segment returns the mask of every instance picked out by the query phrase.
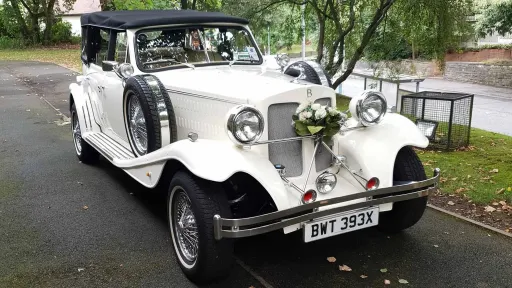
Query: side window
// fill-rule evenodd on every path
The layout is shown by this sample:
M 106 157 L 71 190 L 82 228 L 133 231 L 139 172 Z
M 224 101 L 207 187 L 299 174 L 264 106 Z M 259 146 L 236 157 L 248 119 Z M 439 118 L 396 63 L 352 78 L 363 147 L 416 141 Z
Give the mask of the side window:
M 129 62 L 129 59 L 127 59 L 127 43 L 126 32 L 120 32 L 118 33 L 117 34 L 116 41 L 115 54 L 114 61 L 121 63 Z
M 82 29 L 82 35 L 81 52 L 81 57 L 83 62 L 86 63 L 88 58 L 87 57 L 87 26 L 83 26 Z
M 110 36 L 109 30 L 100 29 L 99 34 L 99 44 L 97 47 L 98 49 L 95 54 L 96 54 L 96 59 L 95 63 L 100 66 L 102 66 L 102 62 L 108 60 L 108 51 Z

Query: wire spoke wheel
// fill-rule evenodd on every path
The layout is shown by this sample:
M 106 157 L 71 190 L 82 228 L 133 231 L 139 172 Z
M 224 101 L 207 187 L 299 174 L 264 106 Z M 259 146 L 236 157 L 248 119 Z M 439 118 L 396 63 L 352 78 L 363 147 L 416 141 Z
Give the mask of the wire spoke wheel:
M 190 200 L 184 190 L 180 189 L 175 192 L 175 194 L 172 209 L 172 220 L 175 231 L 176 241 L 183 256 L 188 262 L 193 263 L 196 261 L 198 254 L 199 237 L 196 219 L 193 213 Z
M 142 155 L 147 154 L 148 140 L 146 123 L 145 119 L 141 104 L 137 96 L 132 94 L 129 99 L 128 108 L 128 118 L 130 134 L 132 140 L 134 145 L 136 146 L 136 150 Z
M 78 155 L 81 155 L 82 151 L 82 138 L 80 126 L 78 118 L 77 113 L 73 112 L 72 119 L 72 134 L 75 147 L 76 151 Z

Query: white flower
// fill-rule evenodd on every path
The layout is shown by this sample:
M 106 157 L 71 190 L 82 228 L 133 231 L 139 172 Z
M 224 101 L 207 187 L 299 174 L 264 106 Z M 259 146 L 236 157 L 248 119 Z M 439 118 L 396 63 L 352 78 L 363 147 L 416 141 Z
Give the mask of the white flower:
M 322 119 L 326 116 L 327 112 L 325 109 L 320 109 L 315 112 L 315 118 L 318 120 Z
M 297 107 L 296 114 L 297 114 L 305 110 L 310 104 L 311 103 L 307 101 L 302 103 L 301 103 L 298 108 Z
M 307 112 L 301 112 L 299 115 L 299 119 L 300 121 L 304 121 L 306 118 L 306 116 Z
M 321 105 L 317 103 L 312 105 L 311 106 L 312 110 L 316 110 L 315 111 L 321 108 Z
M 306 114 L 306 118 L 309 118 L 307 119 L 312 118 L 313 115 L 312 112 L 305 112 Z

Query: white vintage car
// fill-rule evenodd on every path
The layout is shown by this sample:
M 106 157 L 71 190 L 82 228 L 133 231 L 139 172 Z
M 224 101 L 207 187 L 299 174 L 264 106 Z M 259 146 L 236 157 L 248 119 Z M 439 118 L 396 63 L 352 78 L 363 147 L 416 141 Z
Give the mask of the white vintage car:
M 428 140 L 410 120 L 389 111 L 383 94 L 367 91 L 350 102 L 351 118 L 340 117 L 339 131 L 326 142 L 321 133 L 299 136 L 291 122 L 301 102 L 308 101 L 336 113 L 336 92 L 329 87 L 330 79 L 316 63 L 296 62 L 280 70 L 267 67 L 245 19 L 214 13 L 191 11 L 114 11 L 82 15 L 82 51 L 83 73 L 70 87 L 70 106 L 72 118 L 72 133 L 77 156 L 84 163 L 95 163 L 101 155 L 146 187 L 164 189 L 168 195 L 168 216 L 173 245 L 180 266 L 186 275 L 195 282 L 206 282 L 227 274 L 232 263 L 233 239 L 280 230 L 287 233 L 301 230 L 305 243 L 373 226 L 392 233 L 413 226 L 423 215 L 429 194 L 438 184 L 439 170 L 435 170 L 432 178 L 427 179 L 422 164 L 411 147 L 427 148 Z

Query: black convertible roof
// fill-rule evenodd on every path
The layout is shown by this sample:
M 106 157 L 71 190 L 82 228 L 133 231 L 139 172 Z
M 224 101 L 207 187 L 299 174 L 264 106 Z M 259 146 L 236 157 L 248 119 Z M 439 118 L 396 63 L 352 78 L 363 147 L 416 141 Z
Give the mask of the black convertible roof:
M 178 24 L 189 24 L 219 22 L 245 24 L 249 24 L 248 20 L 242 18 L 231 16 L 218 12 L 203 12 L 192 10 L 150 10 L 138 11 L 133 10 L 129 11 L 105 11 L 86 14 L 81 16 L 81 26 L 96 26 L 122 30 L 150 26 Z

